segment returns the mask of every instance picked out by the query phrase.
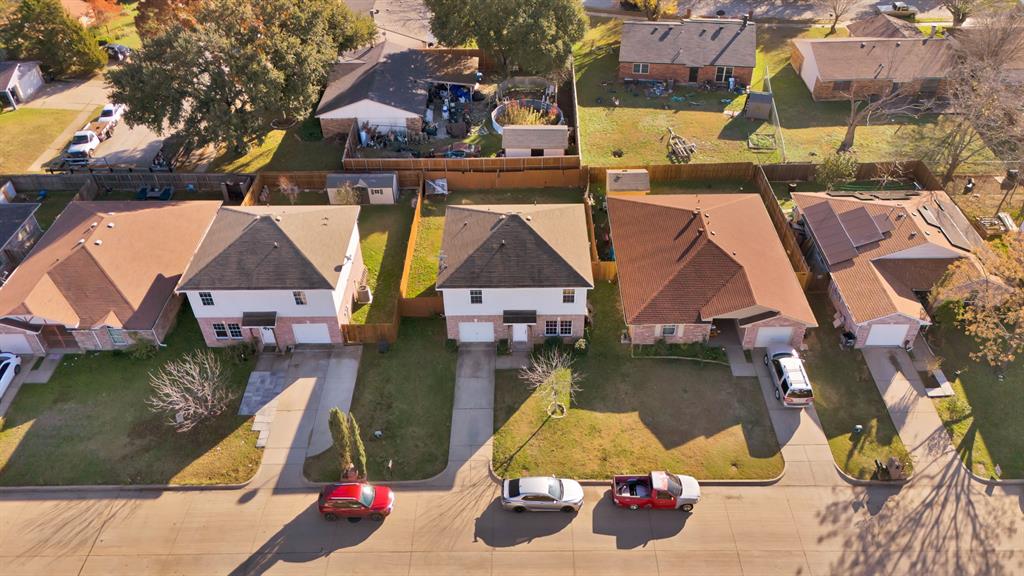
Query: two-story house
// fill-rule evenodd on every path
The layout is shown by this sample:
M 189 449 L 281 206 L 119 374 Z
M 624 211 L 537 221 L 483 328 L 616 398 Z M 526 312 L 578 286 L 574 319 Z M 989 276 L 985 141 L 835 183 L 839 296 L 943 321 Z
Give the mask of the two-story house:
M 267 206 L 262 207 L 225 207 L 220 210 L 178 285 L 178 292 L 187 296 L 208 345 L 215 347 L 231 345 L 243 341 L 256 342 L 265 349 L 284 349 L 298 345 L 344 345 L 342 326 L 349 323 L 356 301 L 369 301 L 357 222 L 359 206 Z
M 590 258 L 589 241 L 583 204 L 553 204 L 549 205 L 501 205 L 449 206 L 447 210 L 436 287 L 443 297 L 448 337 L 463 342 L 494 342 L 507 338 L 513 347 L 525 347 L 549 337 L 572 339 L 582 337 L 587 313 L 587 293 L 594 286 Z

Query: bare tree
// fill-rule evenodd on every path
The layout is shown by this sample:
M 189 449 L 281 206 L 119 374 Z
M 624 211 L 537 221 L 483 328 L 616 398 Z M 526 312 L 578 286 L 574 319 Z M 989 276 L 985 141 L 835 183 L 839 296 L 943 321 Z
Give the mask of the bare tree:
M 564 417 L 567 413 L 570 405 L 575 399 L 577 393 L 581 390 L 579 383 L 582 379 L 582 375 L 574 371 L 572 367 L 574 360 L 570 353 L 564 351 L 560 348 L 552 348 L 534 356 L 531 365 L 520 370 L 519 377 L 527 383 L 530 389 L 538 391 L 542 400 L 548 401 L 546 409 L 549 416 L 556 418 Z
M 857 0 L 815 0 L 817 5 L 830 11 L 830 16 L 832 20 L 828 35 L 835 34 L 839 21 L 857 4 Z
M 155 373 L 151 372 L 150 377 L 153 394 L 146 402 L 154 413 L 168 414 L 167 423 L 180 432 L 186 432 L 198 425 L 223 413 L 235 397 L 235 393 L 226 386 L 227 372 L 222 366 L 219 356 L 210 350 L 195 350 L 165 364 Z
M 961 26 L 978 6 L 982 3 L 982 0 L 941 0 L 941 5 L 949 11 L 952 17 L 954 28 Z
M 300 190 L 298 186 L 289 178 L 285 176 L 281 176 L 278 180 L 279 190 L 289 201 L 292 205 L 296 204 L 299 198 Z
M 850 104 L 850 111 L 847 121 L 847 128 L 843 139 L 838 148 L 839 153 L 849 151 L 854 145 L 856 131 L 859 126 L 876 122 L 883 122 L 898 117 L 913 118 L 919 116 L 930 108 L 931 102 L 916 99 L 916 95 L 902 88 L 894 82 L 880 94 L 864 96 L 859 94 L 851 87 L 850 91 L 844 94 Z

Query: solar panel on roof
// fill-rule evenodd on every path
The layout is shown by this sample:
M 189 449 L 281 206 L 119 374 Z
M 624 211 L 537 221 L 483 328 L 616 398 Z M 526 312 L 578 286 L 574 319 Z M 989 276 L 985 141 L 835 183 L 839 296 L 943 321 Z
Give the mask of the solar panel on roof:
M 861 206 L 852 210 L 846 211 L 839 215 L 839 219 L 854 246 L 858 247 L 881 240 L 884 236 L 878 228 L 874 220 L 865 207 Z
M 972 246 L 965 234 L 961 231 L 953 221 L 948 214 L 941 210 L 933 210 L 926 206 L 919 206 L 918 211 L 926 222 L 932 226 L 940 229 L 950 244 L 958 248 L 969 251 L 972 250 Z
M 816 241 L 829 265 L 833 265 L 852 259 L 858 255 L 858 251 L 843 227 L 837 214 L 827 202 L 823 202 L 808 207 L 804 210 L 804 214 L 810 226 Z
M 884 234 L 886 232 L 890 232 L 893 228 L 892 222 L 889 218 L 889 214 L 878 214 L 874 216 L 875 223 L 878 230 Z

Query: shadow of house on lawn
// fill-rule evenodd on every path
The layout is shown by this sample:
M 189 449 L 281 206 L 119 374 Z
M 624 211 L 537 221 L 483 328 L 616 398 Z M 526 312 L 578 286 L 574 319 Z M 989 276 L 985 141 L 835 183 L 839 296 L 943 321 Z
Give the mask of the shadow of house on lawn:
M 393 321 L 398 304 L 398 293 L 413 214 L 409 196 L 403 195 L 395 205 L 362 205 L 358 222 L 364 261 L 368 271 L 368 283 L 373 293 L 373 303 L 353 306 L 353 319 L 359 317 L 361 309 L 368 308 L 363 321 L 353 323 L 389 323 Z

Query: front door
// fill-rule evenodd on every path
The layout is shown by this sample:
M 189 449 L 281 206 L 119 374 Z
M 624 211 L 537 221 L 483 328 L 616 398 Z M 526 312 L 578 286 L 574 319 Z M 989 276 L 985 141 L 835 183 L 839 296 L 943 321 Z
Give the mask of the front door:
M 263 344 L 264 348 L 276 348 L 276 339 L 275 332 L 273 327 L 261 327 L 260 332 L 260 337 Z
M 699 68 L 695 67 L 691 67 L 689 70 L 689 76 L 688 81 L 691 83 L 697 83 L 698 79 Z
M 512 342 L 528 342 L 528 324 L 512 324 Z

